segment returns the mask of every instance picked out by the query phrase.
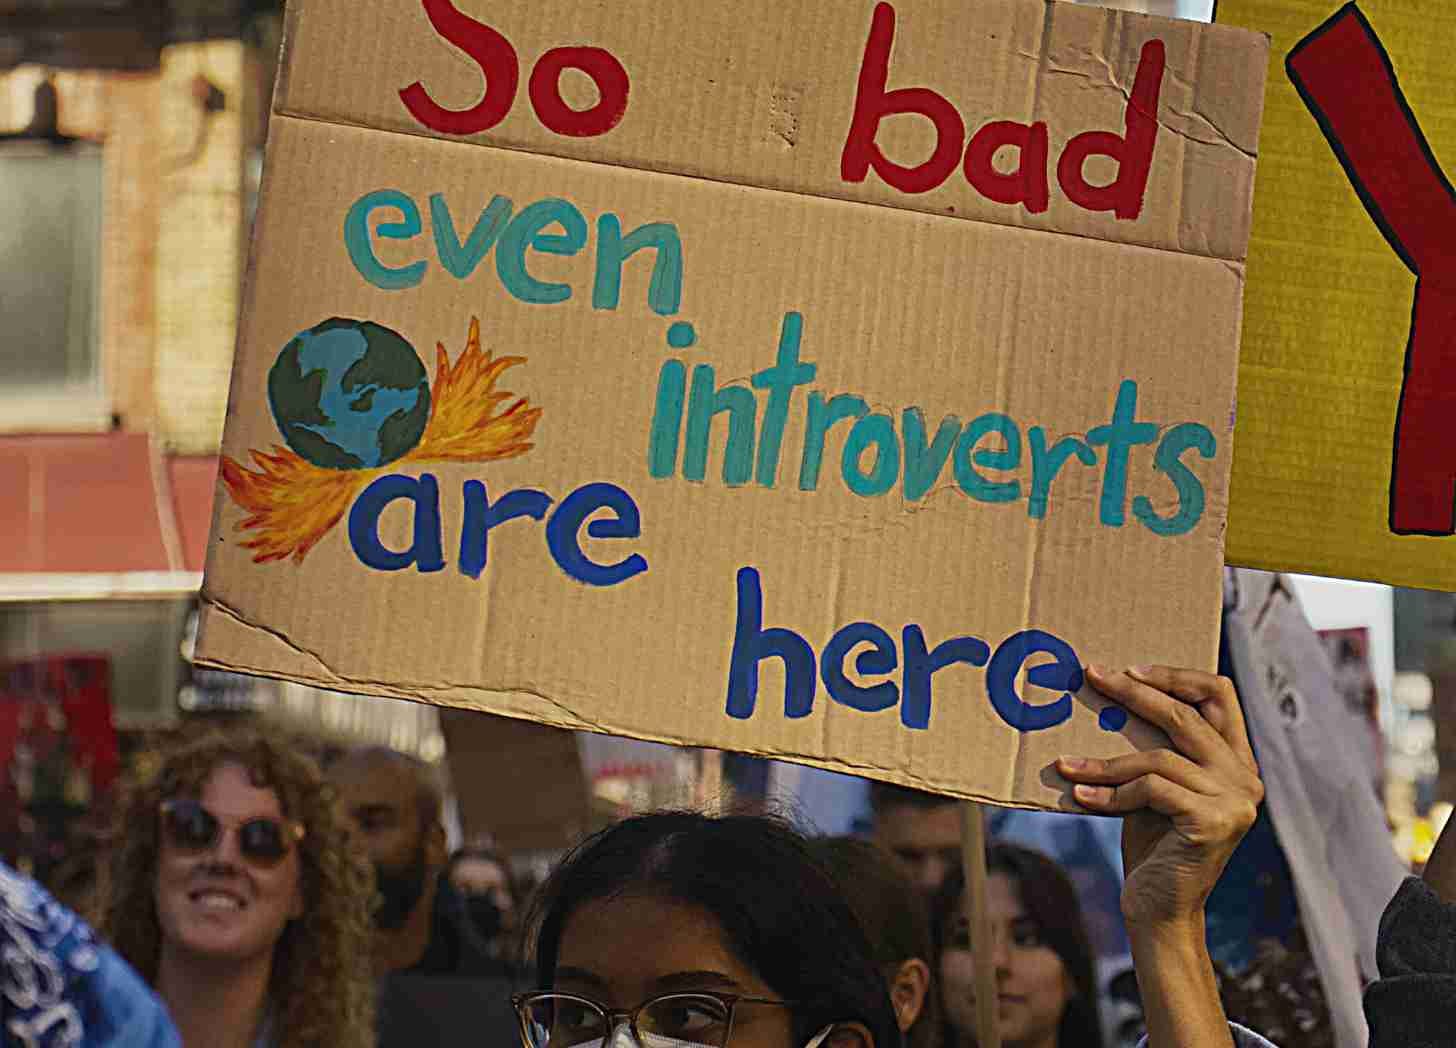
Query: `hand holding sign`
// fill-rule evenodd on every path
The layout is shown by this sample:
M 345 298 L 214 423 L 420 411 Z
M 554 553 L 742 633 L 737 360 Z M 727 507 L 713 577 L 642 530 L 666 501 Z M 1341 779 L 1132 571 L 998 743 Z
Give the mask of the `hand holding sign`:
M 1089 666 L 1088 678 L 1099 691 L 1165 732 L 1176 749 L 1154 749 L 1104 761 L 1061 758 L 1057 765 L 1064 776 L 1077 784 L 1075 798 L 1093 812 L 1124 814 L 1123 848 L 1126 871 L 1122 907 L 1130 927 L 1170 924 L 1201 918 L 1203 905 L 1240 840 L 1254 821 L 1263 790 L 1234 687 L 1228 679 L 1192 670 L 1152 667 L 1112 673 Z
M 1173 747 L 1154 749 L 1104 761 L 1061 758 L 1057 765 L 1064 776 L 1076 783 L 1075 798 L 1092 811 L 1123 814 L 1123 851 L 1126 877 L 1121 899 L 1147 1022 L 1148 1044 L 1166 1048 L 1232 1048 L 1234 1041 L 1224 1015 L 1204 936 L 1204 904 L 1241 838 L 1252 824 L 1264 793 L 1232 682 L 1207 673 L 1158 666 L 1113 673 L 1089 666 L 1087 678 L 1098 690 L 1166 733 Z

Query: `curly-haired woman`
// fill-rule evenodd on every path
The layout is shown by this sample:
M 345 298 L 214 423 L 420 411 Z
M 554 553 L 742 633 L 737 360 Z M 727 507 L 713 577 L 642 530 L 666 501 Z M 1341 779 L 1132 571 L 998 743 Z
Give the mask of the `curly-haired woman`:
M 117 836 L 102 896 L 102 928 L 118 951 L 158 990 L 189 1048 L 254 1048 L 273 1045 L 365 1048 L 373 1039 L 373 986 L 369 970 L 373 879 L 366 861 L 352 848 L 331 792 L 313 761 L 268 729 L 251 727 L 225 735 L 212 733 L 162 753 L 155 769 L 132 784 L 118 810 Z

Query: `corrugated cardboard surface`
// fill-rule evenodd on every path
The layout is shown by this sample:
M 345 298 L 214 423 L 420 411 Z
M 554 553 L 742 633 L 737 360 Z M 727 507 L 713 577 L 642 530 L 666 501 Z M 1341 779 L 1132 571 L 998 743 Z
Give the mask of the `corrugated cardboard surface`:
M 474 315 L 487 350 L 524 357 L 499 383 L 543 411 L 526 453 L 492 462 L 395 463 L 369 475 L 431 473 L 439 482 L 444 570 L 375 571 L 361 565 L 342 520 L 303 559 L 254 564 L 243 513 L 222 488 L 215 515 L 199 658 L 215 665 L 642 738 L 755 752 L 1001 802 L 1054 807 L 1067 802 L 1049 763 L 1066 751 L 1110 755 L 1154 740 L 1145 729 L 1101 730 L 1101 701 L 1086 688 L 1065 724 L 1020 732 L 992 710 L 984 670 L 961 664 L 935 673 L 929 728 L 906 728 L 893 708 L 869 713 L 830 701 L 821 683 L 809 716 L 787 718 L 780 660 L 764 659 L 753 716 L 733 718 L 724 711 L 741 567 L 761 575 L 764 627 L 792 628 L 819 652 L 842 625 L 878 623 L 900 648 L 902 628 L 918 623 L 929 646 L 970 634 L 995 647 L 1027 627 L 1067 640 L 1081 662 L 1214 665 L 1242 273 L 1241 213 L 1196 206 L 1225 192 L 1165 125 L 1158 133 L 1153 185 L 1188 182 L 1187 192 L 1148 199 L 1148 233 L 1104 214 L 1068 222 L 1078 236 L 1015 227 L 1020 208 L 1003 207 L 995 223 L 934 214 L 865 182 L 890 208 L 834 198 L 839 159 L 824 145 L 788 175 L 755 161 L 756 90 L 775 78 L 782 33 L 745 29 L 705 5 L 670 48 L 656 13 L 636 4 L 562 12 L 512 7 L 500 14 L 521 51 L 588 39 L 615 48 L 652 40 L 655 58 L 633 66 L 633 105 L 648 110 L 669 53 L 683 76 L 729 84 L 642 137 L 607 135 L 573 149 L 630 166 L 438 139 L 284 115 L 274 120 L 223 452 L 238 463 L 282 443 L 267 401 L 268 370 L 295 334 L 332 316 L 369 319 L 403 335 L 433 369 L 436 342 L 456 361 Z M 884 495 L 855 495 L 840 478 L 846 423 L 829 431 L 818 488 L 800 490 L 808 392 L 858 395 L 903 434 L 905 409 L 920 409 L 931 440 L 944 419 L 1004 412 L 1020 427 L 1021 466 L 987 478 L 1021 483 L 1012 502 L 977 501 L 961 491 L 948 461 L 925 497 L 908 496 L 901 478 Z M 787 313 L 802 315 L 801 356 L 818 374 L 791 398 L 775 485 L 724 483 L 725 419 L 715 421 L 704 480 L 648 475 L 648 437 L 662 362 L 713 366 L 720 387 L 771 367 Z M 1183 458 L 1206 494 L 1204 513 L 1185 535 L 1155 535 L 1132 512 L 1138 494 L 1166 517 L 1181 503 L 1149 444 L 1131 448 L 1121 526 L 1099 523 L 1106 447 L 1090 467 L 1072 458 L 1052 482 L 1044 518 L 1030 514 L 1030 427 L 1044 426 L 1049 444 L 1106 425 L 1123 382 L 1138 384 L 1137 417 L 1165 435 L 1180 423 L 1201 423 L 1217 441 L 1212 459 Z M 602 564 L 640 553 L 649 569 L 615 586 L 582 586 L 555 565 L 537 521 L 514 519 L 490 531 L 488 566 L 477 580 L 457 571 L 464 483 L 483 479 L 493 501 L 514 488 L 538 488 L 559 501 L 585 483 L 619 484 L 641 510 L 640 539 L 582 538 L 587 554 Z M 1158 35 L 1169 49 L 1165 90 L 1215 98 L 1222 126 L 1251 129 L 1238 169 L 1252 163 L 1264 40 L 1177 23 L 1097 12 L 1062 44 L 1118 83 L 1131 83 L 1138 53 L 1122 42 Z M 575 256 L 528 255 L 532 275 L 571 287 L 567 301 L 529 305 L 506 292 L 491 254 L 463 281 L 448 274 L 434 253 L 430 196 L 443 199 L 461 240 L 497 193 L 521 208 L 548 197 L 567 201 L 584 216 L 588 242 Z M 282 107 L 303 112 L 304 86 L 364 82 L 401 85 L 413 5 L 379 5 L 368 20 L 313 0 L 295 9 Z M 797 76 L 815 102 L 802 110 L 799 142 L 827 142 L 844 133 L 870 5 L 839 7 L 855 30 L 801 29 Z M 591 308 L 600 216 L 611 212 L 626 229 L 673 222 L 683 245 L 682 305 L 672 316 L 649 310 L 650 250 L 627 262 L 617 308 Z M 1085 12 L 1031 1 L 980 5 L 897 3 L 901 26 L 939 25 L 916 40 L 943 62 L 918 68 L 898 39 L 893 68 L 910 83 L 928 83 L 951 59 L 940 37 L 1004 35 L 1006 25 L 1075 23 Z M 424 215 L 421 236 L 371 241 L 385 266 L 427 263 L 417 286 L 385 292 L 363 280 L 343 247 L 343 217 L 361 196 L 385 188 L 405 193 Z M 1005 38 L 989 91 L 1043 92 L 1038 113 L 1070 132 L 1121 127 L 1117 92 L 1086 88 L 1050 107 L 1053 84 L 1085 79 L 1018 63 L 1019 37 Z M 398 504 L 383 513 L 380 537 L 393 550 L 410 546 L 409 513 Z M 646 170 L 656 154 L 701 157 L 712 179 Z M 396 125 L 399 118 L 359 97 L 319 114 Z M 1175 236 L 1219 248 L 1200 255 L 1114 242 Z M 358 22 L 396 42 L 397 54 L 359 45 Z M 669 347 L 670 324 L 688 321 L 698 334 L 691 348 Z M 1019 102 L 966 117 L 969 125 L 1020 115 Z M 453 60 L 420 53 L 418 70 L 441 77 Z M 1044 706 L 1058 694 L 1023 683 L 1025 702 Z M 737 136 L 746 146 L 738 160 L 710 142 Z M 806 194 L 734 183 L 755 181 L 804 187 Z M 1241 86 L 1219 78 L 1232 67 L 1251 71 Z
M 591 825 L 590 790 L 579 753 L 575 734 L 534 723 L 455 710 L 441 710 L 440 726 L 446 742 L 452 790 L 458 799 L 462 833 L 467 842 L 487 834 L 502 853 L 567 849 L 579 841 Z
M 1390 519 L 1392 448 L 1417 280 L 1383 238 L 1283 67 L 1289 50 L 1339 9 L 1335 1 L 1290 3 L 1285 0 L 1219 0 L 1217 19 L 1272 34 L 1273 42 L 1249 262 L 1227 554 L 1231 564 L 1456 590 L 1456 538 L 1393 534 Z M 1436 158 L 1450 167 L 1456 154 L 1456 100 L 1451 61 L 1456 22 L 1449 7 L 1410 0 L 1362 0 L 1360 6 L 1383 43 L 1403 92 Z
M 1051 207 L 1040 216 L 989 201 L 973 191 L 958 171 L 933 191 L 906 196 L 871 175 L 859 184 L 840 181 L 840 162 L 875 3 L 795 3 L 767 0 L 696 4 L 688 14 L 668 16 L 654 0 L 595 0 L 555 10 L 552 5 L 460 3 L 459 9 L 500 31 L 517 52 L 521 79 L 513 108 L 495 129 L 465 138 L 496 146 L 1042 228 L 1241 260 L 1246 249 L 1259 116 L 1248 89 L 1261 75 L 1265 54 L 1248 36 L 1223 27 L 1074 5 L 1013 0 L 896 3 L 887 90 L 930 86 L 957 107 L 969 134 L 991 120 L 1047 120 L 1053 166 L 1068 138 L 1091 128 L 1119 130 L 1143 43 L 1155 37 L 1166 44 L 1167 70 L 1160 93 L 1158 155 L 1140 220 L 1115 224 L 1071 206 L 1052 183 Z M 277 111 L 318 119 L 429 135 L 400 102 L 399 90 L 418 81 L 441 106 L 460 110 L 481 100 L 485 82 L 476 63 L 436 34 L 422 5 L 391 0 L 361 19 L 352 0 L 308 0 L 288 6 L 288 59 Z M 537 119 L 527 98 L 529 71 L 549 48 L 585 43 L 611 51 L 629 71 L 631 87 L 622 121 L 602 138 L 571 138 L 552 133 Z M 909 166 L 931 155 L 935 137 L 925 117 L 898 116 L 885 119 L 879 138 L 887 156 Z M 584 74 L 563 75 L 561 93 L 579 109 L 597 98 Z M 1087 167 L 1093 182 L 1111 175 L 1095 158 Z

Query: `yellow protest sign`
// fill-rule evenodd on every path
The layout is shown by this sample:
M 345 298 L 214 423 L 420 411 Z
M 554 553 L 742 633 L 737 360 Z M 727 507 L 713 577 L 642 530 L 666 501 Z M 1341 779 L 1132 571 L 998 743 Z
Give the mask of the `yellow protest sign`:
M 1340 7 L 1325 0 L 1221 0 L 1217 21 L 1270 33 L 1273 42 L 1248 270 L 1226 558 L 1231 564 L 1456 590 L 1456 197 L 1438 159 L 1456 157 L 1456 100 L 1451 53 L 1456 41 L 1456 17 L 1442 5 L 1406 0 L 1365 0 Z

